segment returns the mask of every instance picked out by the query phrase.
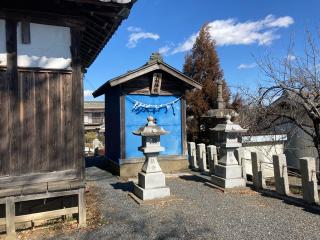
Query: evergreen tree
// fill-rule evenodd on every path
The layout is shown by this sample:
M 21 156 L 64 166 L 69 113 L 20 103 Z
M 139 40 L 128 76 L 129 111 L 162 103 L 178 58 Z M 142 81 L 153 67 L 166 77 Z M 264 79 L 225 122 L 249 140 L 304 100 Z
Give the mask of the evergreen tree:
M 188 92 L 186 97 L 187 101 L 187 111 L 188 119 L 187 123 L 188 129 L 188 138 L 194 141 L 198 138 L 200 127 L 200 118 L 206 111 L 215 107 L 217 95 L 216 90 L 216 80 L 223 80 L 223 97 L 227 105 L 229 102 L 230 96 L 230 92 L 223 77 L 223 72 L 220 66 L 219 58 L 215 49 L 215 42 L 210 38 L 209 27 L 206 23 L 201 29 L 190 53 L 186 54 L 183 70 L 184 74 L 192 78 L 196 81 L 202 84 L 202 90 L 195 90 Z

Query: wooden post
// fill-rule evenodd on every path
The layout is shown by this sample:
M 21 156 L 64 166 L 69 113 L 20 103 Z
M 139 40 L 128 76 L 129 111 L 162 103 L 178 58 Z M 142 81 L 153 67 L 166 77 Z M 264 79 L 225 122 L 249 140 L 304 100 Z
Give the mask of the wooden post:
M 82 35 L 80 29 L 75 28 L 71 28 L 71 44 L 72 66 L 72 80 L 73 96 L 72 107 L 73 111 L 72 115 L 73 127 L 74 151 L 75 163 L 75 167 L 78 171 L 78 176 L 82 181 L 84 178 L 85 165 L 84 154 L 84 125 L 83 121 L 84 119 L 83 114 L 84 116 L 83 89 L 83 82 L 81 70 L 80 44 Z
M 79 189 L 78 198 L 78 221 L 79 227 L 86 227 L 86 211 L 85 194 L 85 188 L 81 188 Z
M 16 174 L 16 171 L 20 171 L 20 169 L 16 169 L 19 164 L 20 158 L 19 153 L 20 147 L 20 130 L 19 107 L 19 85 L 17 65 L 17 22 L 14 20 L 6 19 L 6 40 L 7 62 L 7 71 L 6 71 L 9 88 L 9 112 L 8 116 L 9 142 L 8 150 L 9 154 L 9 158 L 5 161 L 9 161 L 8 172 L 13 175 Z
M 6 235 L 6 240 L 12 240 L 16 239 L 15 222 L 15 206 L 14 197 L 7 197 L 6 200 L 6 231 L 7 237 Z

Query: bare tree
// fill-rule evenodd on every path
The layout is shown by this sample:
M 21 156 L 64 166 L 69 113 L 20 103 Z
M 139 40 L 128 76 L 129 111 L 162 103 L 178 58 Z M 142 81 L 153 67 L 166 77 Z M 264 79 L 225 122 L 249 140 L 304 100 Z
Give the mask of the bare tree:
M 293 44 L 290 45 L 286 59 L 276 59 L 269 56 L 258 63 L 261 69 L 267 78 L 265 86 L 259 88 L 257 96 L 251 96 L 251 108 L 255 110 L 249 115 L 256 115 L 250 119 L 251 123 L 251 128 L 270 129 L 281 125 L 294 126 L 299 128 L 306 134 L 311 137 L 313 143 L 318 153 L 318 158 L 320 155 L 320 72 L 319 37 L 317 42 L 313 37 L 308 31 L 306 41 L 304 52 L 301 57 L 293 55 Z

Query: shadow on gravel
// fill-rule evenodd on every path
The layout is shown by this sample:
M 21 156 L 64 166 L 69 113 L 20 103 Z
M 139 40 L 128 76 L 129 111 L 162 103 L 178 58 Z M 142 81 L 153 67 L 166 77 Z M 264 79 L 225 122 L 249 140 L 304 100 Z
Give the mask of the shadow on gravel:
M 209 180 L 201 176 L 193 175 L 192 176 L 188 175 L 186 175 L 178 177 L 180 178 L 187 181 L 199 182 L 206 183 L 204 182 L 209 182 Z
M 294 206 L 299 207 L 300 207 L 305 211 L 314 214 L 320 215 L 320 206 L 315 205 L 311 205 L 304 202 L 301 198 L 297 198 L 293 196 L 283 196 L 271 190 L 262 190 L 264 191 L 260 191 L 262 197 L 273 198 L 277 199 L 282 200 L 283 203 Z
M 85 169 L 86 181 L 100 181 L 110 179 L 114 179 L 114 176 L 110 173 L 97 167 L 93 166 L 92 167 L 88 167 Z
M 85 167 L 87 168 L 92 167 L 96 167 L 100 169 L 105 170 L 106 168 L 105 157 L 103 156 L 88 156 L 86 157 L 85 158 Z
M 111 186 L 116 190 L 121 190 L 125 192 L 132 192 L 133 190 L 134 183 L 132 182 L 119 182 L 115 183 L 112 183 Z

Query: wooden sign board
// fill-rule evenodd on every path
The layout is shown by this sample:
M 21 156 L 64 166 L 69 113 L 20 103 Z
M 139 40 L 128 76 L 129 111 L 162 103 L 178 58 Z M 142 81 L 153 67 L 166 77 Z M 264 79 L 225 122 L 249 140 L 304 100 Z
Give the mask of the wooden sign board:
M 151 94 L 158 95 L 160 94 L 161 86 L 162 78 L 162 74 L 160 73 L 154 73 L 153 76 L 151 90 Z

